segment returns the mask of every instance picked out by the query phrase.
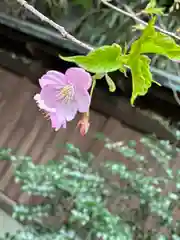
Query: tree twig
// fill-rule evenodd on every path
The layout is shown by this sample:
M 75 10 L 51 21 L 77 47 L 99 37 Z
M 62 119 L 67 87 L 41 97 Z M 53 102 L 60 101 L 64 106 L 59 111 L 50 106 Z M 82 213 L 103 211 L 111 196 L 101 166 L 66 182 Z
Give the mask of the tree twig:
M 24 6 L 24 8 L 28 10 L 36 16 L 42 21 L 47 23 L 59 32 L 62 36 L 64 38 L 71 41 L 80 46 L 90 51 L 94 48 L 85 43 L 79 40 L 65 30 L 64 27 L 61 26 L 56 23 L 41 13 L 37 10 L 31 5 L 26 1 L 24 0 L 16 0 L 20 5 Z
M 141 19 L 136 16 L 132 11 L 130 13 L 129 11 L 127 12 L 122 9 L 118 7 L 117 7 L 109 2 L 109 0 L 101 0 L 102 3 L 110 8 L 115 10 L 116 11 L 125 15 L 133 19 L 137 22 L 143 25 L 147 26 L 149 24 L 147 23 Z M 161 32 L 177 39 L 180 40 L 180 36 L 177 36 L 177 35 L 173 33 L 163 29 L 157 26 L 155 26 L 155 29 Z

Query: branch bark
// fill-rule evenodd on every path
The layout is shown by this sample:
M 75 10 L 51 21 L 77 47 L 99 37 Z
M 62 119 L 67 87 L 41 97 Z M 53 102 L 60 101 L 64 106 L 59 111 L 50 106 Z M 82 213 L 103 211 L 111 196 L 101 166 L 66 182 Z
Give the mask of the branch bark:
M 24 6 L 24 8 L 28 10 L 32 13 L 42 21 L 47 23 L 55 29 L 60 33 L 62 37 L 73 42 L 78 45 L 90 51 L 93 50 L 93 47 L 79 40 L 65 30 L 65 28 L 59 25 L 41 13 L 37 10 L 31 5 L 26 1 L 24 0 L 17 0 L 17 1 L 20 5 Z
M 78 45 L 88 50 L 88 51 L 92 51 L 94 48 L 91 46 L 79 40 L 65 30 L 65 28 L 56 23 L 44 15 L 36 9 L 25 0 L 16 0 L 20 5 L 24 6 L 24 8 L 28 10 L 42 21 L 47 23 L 55 29 L 60 33 L 62 37 L 73 42 Z M 123 14 L 133 19 L 137 22 L 143 25 L 147 26 L 147 23 L 139 18 L 133 13 L 131 13 L 127 11 L 125 11 L 117 7 L 110 3 L 106 0 L 101 0 L 102 3 L 118 12 Z M 155 26 L 155 29 L 161 32 L 177 39 L 180 40 L 180 37 L 173 33 L 163 29 L 157 26 Z
M 101 0 L 102 3 L 110 8 L 115 10 L 116 11 L 129 17 L 133 19 L 137 22 L 145 26 L 146 26 L 148 25 L 149 24 L 139 18 L 133 13 L 127 12 L 123 10 L 122 9 L 117 7 L 110 3 L 108 2 L 110 1 L 105 0 Z M 176 35 L 176 34 L 163 29 L 157 26 L 155 26 L 155 29 L 158 30 L 158 31 L 168 35 L 169 36 L 170 36 L 179 40 L 180 40 L 180 37 Z

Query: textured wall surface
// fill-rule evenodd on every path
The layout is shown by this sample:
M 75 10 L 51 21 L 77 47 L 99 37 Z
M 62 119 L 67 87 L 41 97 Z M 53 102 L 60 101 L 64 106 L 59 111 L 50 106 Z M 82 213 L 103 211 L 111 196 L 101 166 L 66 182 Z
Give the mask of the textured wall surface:
M 0 208 L 0 237 L 3 237 L 5 233 L 9 232 L 10 230 L 12 234 L 16 232 L 18 230 L 22 228 L 22 226 L 17 222 L 9 216 L 3 211 Z

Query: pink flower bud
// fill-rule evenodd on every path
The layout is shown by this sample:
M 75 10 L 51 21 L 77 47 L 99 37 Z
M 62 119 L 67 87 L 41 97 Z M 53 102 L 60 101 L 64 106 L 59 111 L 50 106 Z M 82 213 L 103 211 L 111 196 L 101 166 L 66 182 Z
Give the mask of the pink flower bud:
M 84 113 L 82 119 L 78 122 L 77 127 L 81 128 L 80 129 L 80 134 L 83 136 L 85 136 L 87 133 L 89 129 L 90 124 L 89 121 L 89 113 L 87 112 L 88 113 Z

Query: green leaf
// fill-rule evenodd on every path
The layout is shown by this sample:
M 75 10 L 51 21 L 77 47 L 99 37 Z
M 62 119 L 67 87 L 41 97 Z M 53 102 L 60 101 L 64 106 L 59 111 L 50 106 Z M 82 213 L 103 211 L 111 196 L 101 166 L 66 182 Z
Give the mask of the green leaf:
M 151 72 L 150 71 L 150 60 L 147 56 L 141 55 L 140 56 L 132 58 L 129 58 L 129 60 L 128 64 L 131 70 L 132 76 L 132 82 L 133 88 L 131 100 L 131 104 L 133 105 L 135 100 L 137 97 L 138 96 L 142 96 L 146 94 L 151 86 L 153 81 Z
M 157 54 L 162 55 L 169 58 L 169 59 L 180 60 L 180 45 L 176 44 L 176 42 L 170 37 L 162 33 L 158 32 L 154 32 L 154 36 L 150 39 L 144 43 L 141 49 L 141 53 L 153 53 Z
M 158 236 L 158 240 L 168 240 L 167 236 L 161 234 L 161 235 Z
M 159 15 L 163 15 L 164 14 L 163 10 L 164 12 L 164 8 L 151 8 L 143 10 L 144 13 L 152 15 L 153 14 Z
M 116 90 L 116 86 L 114 82 L 111 78 L 111 77 L 106 74 L 105 77 L 107 83 L 109 87 L 109 91 L 112 92 L 114 92 Z
M 92 77 L 96 80 L 101 80 L 104 76 L 106 74 L 102 73 L 97 73 Z
M 175 234 L 173 234 L 172 237 L 173 240 L 180 240 L 180 236 L 179 236 Z
M 122 55 L 122 51 L 121 47 L 117 44 L 114 44 L 110 46 L 104 46 L 96 49 L 92 51 L 86 56 L 80 56 L 64 57 L 60 56 L 61 58 L 62 59 L 66 61 L 75 63 L 86 70 L 93 73 L 103 73 L 112 72 L 122 68 L 123 62 L 121 57 Z
M 152 84 L 152 82 L 156 82 L 152 79 L 152 75 L 150 71 L 150 59 L 146 56 L 141 54 L 146 53 L 155 53 L 170 57 L 170 49 L 174 48 L 173 47 L 177 49 L 179 46 L 175 43 L 173 39 L 170 38 L 170 40 L 170 44 L 168 45 L 169 49 L 168 49 L 166 45 L 167 44 L 167 38 L 169 39 L 167 36 L 161 33 L 155 31 L 154 25 L 155 25 L 156 18 L 154 16 L 148 24 L 148 26 L 144 29 L 142 34 L 141 37 L 132 44 L 130 52 L 127 63 L 128 67 L 131 69 L 133 86 L 133 90 L 131 100 L 131 104 L 133 105 L 135 100 L 137 96 L 141 96 L 145 95 Z M 159 36 L 163 36 L 164 42 L 164 44 L 161 43 L 163 42 L 159 42 Z M 149 47 L 150 45 L 151 43 L 151 48 Z
M 164 13 L 164 8 L 160 8 L 156 7 L 157 3 L 156 5 L 156 0 L 150 0 L 150 1 L 147 6 L 142 12 L 148 14 L 153 15 L 151 14 L 159 15 L 163 15 Z
M 155 16 L 149 23 L 147 27 L 145 28 L 141 37 L 132 44 L 131 50 L 131 54 L 143 54 L 152 53 L 162 55 L 170 59 L 175 60 L 180 60 L 180 45 L 176 44 L 176 42 L 169 36 L 160 32 L 157 32 L 154 27 L 156 19 Z
M 146 8 L 147 9 L 151 8 L 155 8 L 157 3 L 156 4 L 156 0 L 150 0 Z
M 142 52 L 141 48 L 142 48 L 144 43 L 152 36 L 153 38 L 154 32 L 154 27 L 156 19 L 155 17 L 153 18 L 149 22 L 147 26 L 143 31 L 141 37 L 135 41 L 133 43 L 131 46 L 130 55 L 136 56 L 141 54 Z

